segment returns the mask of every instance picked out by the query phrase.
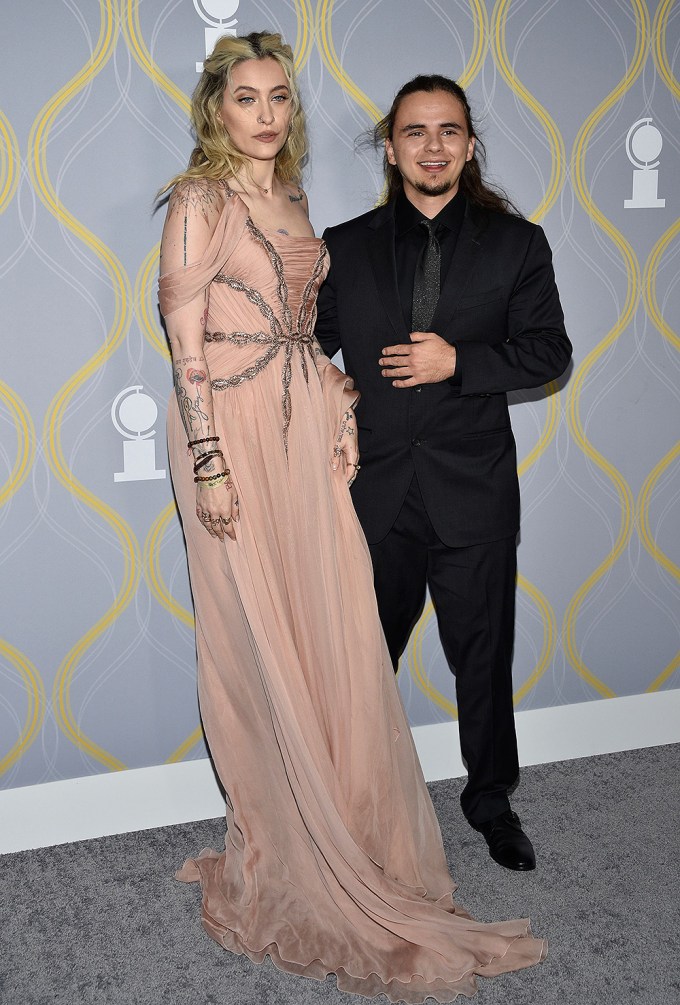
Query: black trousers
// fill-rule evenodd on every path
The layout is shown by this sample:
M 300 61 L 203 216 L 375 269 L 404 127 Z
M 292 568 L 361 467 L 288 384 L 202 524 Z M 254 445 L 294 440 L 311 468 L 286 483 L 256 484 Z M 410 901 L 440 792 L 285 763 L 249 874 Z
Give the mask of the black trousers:
M 470 547 L 452 548 L 443 544 L 430 524 L 415 474 L 401 510 L 389 534 L 380 542 L 370 545 L 379 613 L 395 669 L 424 606 L 427 586 L 435 609 L 441 643 L 450 668 L 455 675 L 461 749 L 468 771 L 468 781 L 461 796 L 462 811 L 473 825 L 481 824 L 509 808 L 508 790 L 517 780 L 519 769 L 512 696 L 511 664 L 514 634 L 516 574 L 516 542 L 514 537 Z

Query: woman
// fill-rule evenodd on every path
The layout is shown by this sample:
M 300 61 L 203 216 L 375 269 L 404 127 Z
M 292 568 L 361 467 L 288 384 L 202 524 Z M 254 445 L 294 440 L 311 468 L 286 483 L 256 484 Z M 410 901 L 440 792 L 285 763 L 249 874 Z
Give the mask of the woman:
M 160 299 L 172 350 L 176 395 L 169 412 L 168 433 L 173 480 L 184 527 L 196 613 L 199 695 L 206 737 L 227 796 L 226 851 L 204 853 L 184 866 L 179 878 L 203 885 L 203 926 L 223 946 L 261 963 L 267 953 L 283 970 L 321 979 L 333 971 L 341 989 L 369 996 L 385 992 L 392 1001 L 422 1002 L 429 995 L 444 1003 L 475 992 L 475 978 L 531 965 L 544 957 L 545 945 L 531 936 L 526 921 L 481 926 L 455 904 L 438 827 L 399 697 L 376 611 L 370 560 L 347 489 L 359 469 L 350 383 L 316 348 L 312 335 L 317 291 L 328 267 L 325 246 L 313 236 L 298 178 L 305 147 L 303 115 L 293 74 L 293 53 L 275 34 L 220 39 L 193 96 L 192 113 L 198 141 L 188 171 L 175 180 L 161 247 Z

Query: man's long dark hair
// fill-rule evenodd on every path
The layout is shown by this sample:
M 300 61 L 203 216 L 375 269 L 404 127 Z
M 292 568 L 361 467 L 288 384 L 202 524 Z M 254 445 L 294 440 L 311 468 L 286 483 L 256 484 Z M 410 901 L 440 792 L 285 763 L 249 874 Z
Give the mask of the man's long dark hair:
M 438 74 L 417 76 L 408 82 L 397 92 L 389 112 L 372 130 L 372 141 L 377 149 L 384 148 L 385 139 L 392 140 L 395 121 L 402 100 L 409 95 L 419 92 L 432 93 L 442 91 L 451 95 L 459 101 L 463 108 L 468 135 L 475 138 L 475 149 L 472 159 L 465 163 L 459 182 L 459 189 L 469 201 L 479 206 L 499 212 L 518 216 L 522 215 L 502 189 L 490 185 L 483 180 L 482 169 L 486 161 L 485 148 L 474 129 L 469 102 L 463 89 L 454 80 Z M 383 162 L 386 186 L 382 202 L 386 204 L 393 200 L 403 189 L 402 176 L 397 166 L 390 164 L 385 152 Z

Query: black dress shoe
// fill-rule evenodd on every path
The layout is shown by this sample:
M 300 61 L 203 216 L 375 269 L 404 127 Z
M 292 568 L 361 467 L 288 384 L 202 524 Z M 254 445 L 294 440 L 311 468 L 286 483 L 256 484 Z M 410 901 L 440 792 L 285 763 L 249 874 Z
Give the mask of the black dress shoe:
M 519 817 L 510 809 L 488 821 L 475 826 L 482 833 L 488 845 L 491 857 L 500 865 L 511 870 L 524 871 L 534 870 L 536 863 L 535 854 L 531 842 L 522 829 Z

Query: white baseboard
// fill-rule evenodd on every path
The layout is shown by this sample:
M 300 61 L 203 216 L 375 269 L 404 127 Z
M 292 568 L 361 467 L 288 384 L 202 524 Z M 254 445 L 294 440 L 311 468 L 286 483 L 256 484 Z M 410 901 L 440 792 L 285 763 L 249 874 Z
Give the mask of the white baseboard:
M 224 803 L 208 760 L 202 760 L 117 772 L 0 791 L 0 854 L 222 816 Z M 521 765 L 530 765 L 680 742 L 680 689 L 669 691 L 519 712 L 516 718 Z M 459 748 L 457 722 L 414 727 L 413 734 L 427 781 L 465 775 Z

